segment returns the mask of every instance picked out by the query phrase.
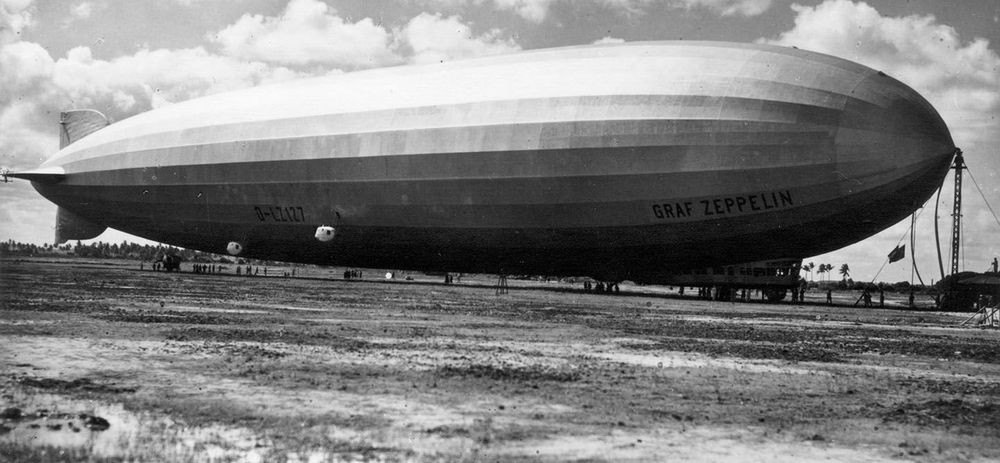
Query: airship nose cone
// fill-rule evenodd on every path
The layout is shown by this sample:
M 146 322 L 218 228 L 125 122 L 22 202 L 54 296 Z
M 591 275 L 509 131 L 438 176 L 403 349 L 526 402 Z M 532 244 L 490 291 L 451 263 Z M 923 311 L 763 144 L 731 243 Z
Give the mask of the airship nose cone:
M 956 149 L 947 125 L 932 105 L 917 92 L 905 84 L 881 72 L 869 74 L 852 92 L 851 98 L 845 107 L 841 130 L 846 135 L 873 143 L 884 157 L 891 159 L 899 165 L 903 165 L 950 157 Z
M 943 182 L 956 151 L 951 135 L 945 122 L 929 102 L 907 85 L 883 73 L 869 70 L 846 96 L 845 104 L 837 132 L 836 155 L 837 176 L 843 180 L 840 184 L 842 195 L 857 197 L 868 205 L 858 207 L 857 214 L 875 233 L 885 227 L 887 223 L 904 218 L 925 203 Z
M 902 83 L 896 82 L 888 96 L 890 103 L 887 110 L 889 118 L 885 123 L 891 129 L 891 133 L 913 140 L 925 146 L 929 151 L 948 153 L 952 152 L 955 147 L 949 130 L 946 124 L 939 114 L 927 100 Z

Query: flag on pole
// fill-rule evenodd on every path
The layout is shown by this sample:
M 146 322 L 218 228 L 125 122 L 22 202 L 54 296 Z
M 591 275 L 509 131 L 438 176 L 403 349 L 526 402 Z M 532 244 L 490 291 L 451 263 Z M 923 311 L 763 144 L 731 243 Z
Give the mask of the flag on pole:
M 905 244 L 901 246 L 897 246 L 888 254 L 889 264 L 900 260 L 905 257 Z

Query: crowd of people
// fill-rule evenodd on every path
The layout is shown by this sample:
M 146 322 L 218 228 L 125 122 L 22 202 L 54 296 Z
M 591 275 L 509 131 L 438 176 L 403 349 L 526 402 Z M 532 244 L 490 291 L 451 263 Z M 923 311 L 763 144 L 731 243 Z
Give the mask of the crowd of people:
M 345 269 L 343 273 L 343 280 L 358 279 L 363 279 L 363 273 L 361 270 L 353 269 Z
M 608 282 L 609 283 L 599 282 L 593 283 L 589 280 L 584 282 L 584 290 L 589 292 L 604 293 L 620 293 L 620 288 L 618 283 L 614 283 Z

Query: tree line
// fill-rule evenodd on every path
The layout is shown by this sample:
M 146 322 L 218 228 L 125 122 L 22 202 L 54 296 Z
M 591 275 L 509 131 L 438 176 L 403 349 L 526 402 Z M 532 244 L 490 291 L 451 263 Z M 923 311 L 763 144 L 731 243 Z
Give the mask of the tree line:
M 145 261 L 153 261 L 165 255 L 178 255 L 182 260 L 192 262 L 213 262 L 222 261 L 231 262 L 232 260 L 224 256 L 160 244 L 156 245 L 143 245 L 128 242 L 114 243 L 96 242 L 85 244 L 78 241 L 74 244 L 67 243 L 59 245 L 49 243 L 43 244 L 23 243 L 10 240 L 0 243 L 0 257 L 29 256 L 48 256 L 108 259 L 131 259 Z
M 814 262 L 810 262 L 803 264 L 801 268 L 809 274 L 811 281 L 812 279 L 812 272 L 815 270 L 817 274 L 821 279 L 821 281 L 829 281 L 833 273 L 835 267 L 831 264 L 822 263 L 817 266 Z M 840 266 L 839 271 L 843 281 L 847 282 L 850 278 L 850 269 L 848 264 L 845 263 Z

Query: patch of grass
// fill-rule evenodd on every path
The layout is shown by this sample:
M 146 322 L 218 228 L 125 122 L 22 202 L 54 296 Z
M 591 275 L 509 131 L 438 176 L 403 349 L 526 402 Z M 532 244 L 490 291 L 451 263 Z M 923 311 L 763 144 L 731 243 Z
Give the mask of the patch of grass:
M 170 311 L 155 312 L 142 310 L 138 311 L 130 311 L 122 309 L 113 309 L 95 316 L 95 318 L 115 322 L 138 323 L 166 323 L 183 324 L 206 325 L 220 325 L 236 323 L 231 317 L 222 316 L 215 314 L 210 314 L 194 312 Z
M 131 393 L 136 392 L 137 387 L 126 387 L 107 384 L 96 383 L 88 378 L 79 378 L 71 380 L 64 380 L 52 378 L 37 378 L 26 376 L 16 379 L 20 384 L 24 386 L 64 393 L 79 392 L 104 393 L 112 394 Z
M 384 429 L 392 423 L 388 418 L 373 415 L 359 414 L 342 415 L 333 413 L 311 414 L 290 414 L 284 410 L 271 407 L 259 407 L 240 401 L 234 401 L 223 398 L 192 395 L 161 394 L 156 396 L 136 397 L 123 402 L 126 408 L 138 412 L 152 411 L 182 421 L 185 425 L 203 427 L 218 425 L 245 428 L 264 440 L 279 442 L 281 447 L 297 448 L 323 447 L 328 450 L 347 451 L 370 451 L 379 449 L 362 443 L 331 440 L 326 428 L 333 427 L 360 430 Z
M 473 363 L 468 365 L 456 366 L 448 365 L 438 368 L 438 373 L 443 376 L 454 376 L 482 378 L 500 381 L 538 381 L 569 382 L 578 381 L 581 377 L 580 373 L 575 370 L 559 369 L 534 365 L 524 366 L 515 366 L 505 365 L 497 366 L 490 364 Z
M 327 329 L 313 329 L 301 326 L 294 326 L 287 329 L 283 328 L 217 328 L 197 327 L 175 328 L 166 332 L 166 339 L 173 341 L 208 341 L 219 342 L 248 341 L 264 343 L 279 342 L 290 344 L 298 344 L 331 346 L 346 350 L 360 350 L 369 347 L 369 343 L 333 334 Z
M 911 390 L 928 392 L 936 394 L 961 395 L 961 396 L 972 395 L 982 395 L 996 397 L 1000 397 L 1000 384 L 983 380 L 976 380 L 948 379 L 948 380 L 924 378 L 902 378 L 895 381 L 900 387 Z
M 680 352 L 696 352 L 716 356 L 723 356 L 753 359 L 776 359 L 792 361 L 807 361 L 832 363 L 844 361 L 842 357 L 830 350 L 802 343 L 794 343 L 780 344 L 759 342 L 755 343 L 740 341 L 711 341 L 677 338 L 670 338 L 654 343 L 625 343 L 622 347 L 635 350 L 664 350 Z
M 269 349 L 256 345 L 236 344 L 238 345 L 229 345 L 225 346 L 225 355 L 227 363 L 232 362 L 247 362 L 257 360 L 273 360 L 282 358 L 287 356 L 287 353 L 282 352 Z
M 906 402 L 886 412 L 882 418 L 886 421 L 898 422 L 922 426 L 961 427 L 971 432 L 986 433 L 992 436 L 996 429 L 1000 428 L 1000 404 L 992 403 L 972 403 L 957 398 L 953 399 L 938 399 L 922 402 Z
M 15 442 L 0 442 L 0 460 L 11 462 L 64 463 L 74 463 L 83 461 L 94 462 L 122 462 L 125 458 L 101 457 L 96 457 L 89 448 L 62 448 L 51 446 L 39 446 L 27 445 Z

